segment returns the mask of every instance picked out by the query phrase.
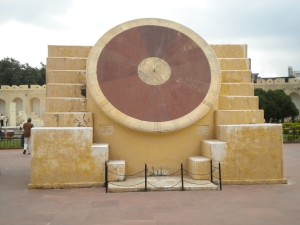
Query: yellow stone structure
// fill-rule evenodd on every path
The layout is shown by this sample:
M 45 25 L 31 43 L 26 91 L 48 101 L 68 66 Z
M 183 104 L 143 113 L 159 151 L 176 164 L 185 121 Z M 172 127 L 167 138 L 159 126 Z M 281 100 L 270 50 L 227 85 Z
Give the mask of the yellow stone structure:
M 223 182 L 229 184 L 287 183 L 284 177 L 282 154 L 283 149 L 281 125 L 271 124 L 264 124 L 264 112 L 258 108 L 258 97 L 254 96 L 254 89 L 251 80 L 251 69 L 250 60 L 247 55 L 247 45 L 209 45 L 199 35 L 179 24 L 169 21 L 157 19 L 142 19 L 127 22 L 117 26 L 108 32 L 93 46 L 48 46 L 46 112 L 44 118 L 45 128 L 33 128 L 33 149 L 31 169 L 31 180 L 29 187 L 34 188 L 71 187 L 103 185 L 104 181 L 104 162 L 108 160 L 125 162 L 124 172 L 132 174 L 143 169 L 145 164 L 154 170 L 163 169 L 164 173 L 169 174 L 179 169 L 181 162 L 186 168 L 191 168 L 191 172 L 197 174 L 202 166 L 189 165 L 189 159 L 205 157 L 221 163 Z M 183 34 L 194 41 L 198 47 L 202 49 L 209 63 L 211 75 L 211 80 L 208 92 L 201 104 L 191 113 L 174 120 L 158 122 L 145 121 L 132 118 L 114 107 L 106 98 L 99 86 L 96 74 L 99 63 L 98 59 L 109 44 L 118 35 L 130 30 L 148 25 L 171 29 Z M 95 150 L 96 146 L 100 146 L 101 150 Z M 165 68 L 161 71 L 169 71 Z

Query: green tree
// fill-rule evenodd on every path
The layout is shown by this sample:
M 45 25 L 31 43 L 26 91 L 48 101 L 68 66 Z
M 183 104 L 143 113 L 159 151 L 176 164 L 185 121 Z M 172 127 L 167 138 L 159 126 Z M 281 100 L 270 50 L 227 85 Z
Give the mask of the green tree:
M 286 93 L 282 90 L 271 90 L 265 91 L 261 89 L 255 89 L 255 95 L 259 97 L 259 108 L 264 110 L 264 117 L 266 122 L 274 121 L 277 122 L 282 121 L 283 123 L 284 118 L 291 117 L 293 118 L 299 115 L 299 112 L 295 105 L 292 101 L 291 97 L 285 94 Z
M 34 68 L 30 66 L 26 63 L 27 64 L 20 64 L 20 62 L 12 58 L 5 58 L 1 60 L 0 61 L 0 85 L 29 85 L 33 84 L 44 85 L 46 81 L 46 70 L 45 66 L 42 62 L 41 64 L 41 68 Z

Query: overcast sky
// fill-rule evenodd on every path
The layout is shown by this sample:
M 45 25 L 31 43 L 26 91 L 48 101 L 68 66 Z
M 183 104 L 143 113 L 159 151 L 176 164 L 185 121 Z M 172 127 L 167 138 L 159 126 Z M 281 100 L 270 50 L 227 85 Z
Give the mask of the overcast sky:
M 40 67 L 40 62 L 46 63 L 47 45 L 84 45 L 93 46 L 102 35 L 112 28 L 124 22 L 135 19 L 144 18 L 162 18 L 179 23 L 195 31 L 210 44 L 248 44 L 248 56 L 252 61 L 252 72 L 259 73 L 264 77 L 271 76 L 287 76 L 288 66 L 293 66 L 294 70 L 300 70 L 300 1 L 296 0 L 186 0 L 153 0 L 149 1 L 137 0 L 108 0 L 102 1 L 96 0 L 0 0 L 0 59 L 11 57 L 23 63 L 28 63 L 33 67 Z

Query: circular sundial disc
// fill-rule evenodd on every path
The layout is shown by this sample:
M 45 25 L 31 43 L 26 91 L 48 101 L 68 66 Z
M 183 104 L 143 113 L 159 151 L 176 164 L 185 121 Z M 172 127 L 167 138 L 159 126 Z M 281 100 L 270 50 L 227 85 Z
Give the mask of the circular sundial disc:
M 127 22 L 112 29 L 99 40 L 91 51 L 87 64 L 87 75 L 88 89 L 96 103 L 109 117 L 126 126 L 138 130 L 152 132 L 161 131 L 161 132 L 177 130 L 192 124 L 204 116 L 212 107 L 218 95 L 220 84 L 220 71 L 217 60 L 212 49 L 205 41 L 191 30 L 171 21 L 156 19 L 142 19 Z

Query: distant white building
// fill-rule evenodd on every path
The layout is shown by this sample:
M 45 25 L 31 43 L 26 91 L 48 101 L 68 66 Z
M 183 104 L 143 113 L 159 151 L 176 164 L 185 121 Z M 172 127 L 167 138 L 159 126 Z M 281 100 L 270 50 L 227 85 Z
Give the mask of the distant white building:
M 0 85 L 0 113 L 5 117 L 5 121 L 4 126 L 8 126 L 12 127 L 19 126 L 26 121 L 28 117 L 31 117 L 33 122 L 35 126 L 43 126 L 43 118 L 45 110 L 46 100 L 46 85 L 41 86 L 39 85 L 24 85 L 16 86 Z
M 286 94 L 290 96 L 293 102 L 299 111 L 300 113 L 300 71 L 294 71 L 292 67 L 290 65 L 288 68 L 288 77 L 274 77 L 260 78 L 258 75 L 260 74 L 253 74 L 252 76 L 252 80 L 254 84 L 254 88 L 260 88 L 266 91 L 269 90 L 275 90 L 279 89 L 284 91 Z

